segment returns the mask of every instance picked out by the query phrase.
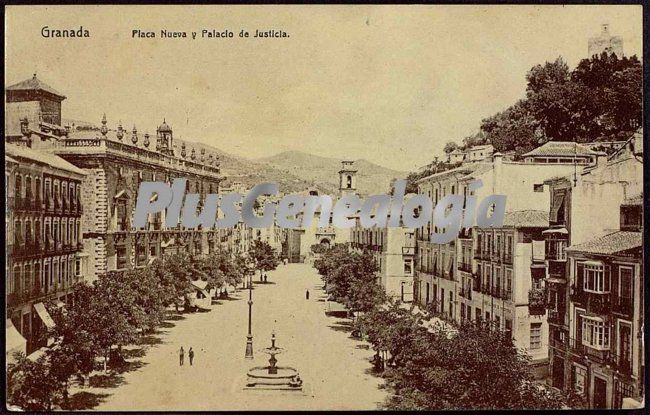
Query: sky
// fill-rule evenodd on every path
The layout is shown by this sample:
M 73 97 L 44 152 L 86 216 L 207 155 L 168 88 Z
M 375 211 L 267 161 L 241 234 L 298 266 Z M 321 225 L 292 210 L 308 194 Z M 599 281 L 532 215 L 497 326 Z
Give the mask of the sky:
M 6 8 L 5 65 L 7 86 L 34 75 L 68 97 L 63 103 L 63 117 L 99 123 L 104 112 L 112 129 L 120 120 L 125 127 L 153 133 L 164 118 L 173 127 L 175 137 L 209 144 L 229 153 L 250 158 L 266 157 L 286 150 L 299 150 L 327 157 L 368 160 L 393 169 L 411 171 L 439 156 L 446 141 L 457 141 L 478 131 L 482 119 L 506 108 L 525 95 L 525 73 L 535 65 L 562 56 L 572 69 L 587 53 L 588 38 L 599 34 L 602 23 L 609 23 L 611 33 L 623 38 L 625 54 L 642 56 L 642 7 L 635 6 L 218 6 L 10 6 Z M 91 38 L 44 38 L 40 31 L 45 25 L 52 29 L 88 29 Z M 242 29 L 253 35 L 256 29 L 285 31 L 289 38 L 239 38 Z M 231 30 L 234 38 L 201 38 L 201 29 Z M 160 39 L 161 30 L 186 31 L 189 38 Z M 150 39 L 132 37 L 132 30 L 153 31 L 157 37 Z

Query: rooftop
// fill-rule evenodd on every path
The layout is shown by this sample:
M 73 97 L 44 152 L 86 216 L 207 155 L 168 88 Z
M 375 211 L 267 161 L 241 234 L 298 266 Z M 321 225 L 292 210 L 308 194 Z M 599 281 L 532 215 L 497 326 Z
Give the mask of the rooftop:
M 5 143 L 5 154 L 15 159 L 21 159 L 30 160 L 42 164 L 51 166 L 58 169 L 82 175 L 86 175 L 86 173 L 82 170 L 60 157 L 47 151 L 37 151 L 25 146 L 18 145 L 10 143 Z
M 549 215 L 548 211 L 532 210 L 522 210 L 520 211 L 506 212 L 504 219 L 503 227 L 522 228 L 545 228 L 549 226 Z
M 7 87 L 6 90 L 11 91 L 25 91 L 30 90 L 43 91 L 57 96 L 65 99 L 65 96 L 54 89 L 37 78 L 35 73 L 32 78 L 15 84 Z
M 601 237 L 590 240 L 580 244 L 571 246 L 566 249 L 569 252 L 576 252 L 601 255 L 611 255 L 637 248 L 642 248 L 642 232 L 618 231 Z
M 549 141 L 544 144 L 536 148 L 529 152 L 522 155 L 523 157 L 556 156 L 570 157 L 573 156 L 592 156 L 599 155 L 604 153 L 594 151 L 584 145 L 578 143 L 565 141 Z

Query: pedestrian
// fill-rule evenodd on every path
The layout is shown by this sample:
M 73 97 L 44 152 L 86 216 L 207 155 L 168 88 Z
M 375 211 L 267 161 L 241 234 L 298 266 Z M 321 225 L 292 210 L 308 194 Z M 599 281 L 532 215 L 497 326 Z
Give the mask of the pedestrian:
M 184 352 L 185 354 L 183 347 L 181 346 L 179 353 L 179 363 L 181 367 L 184 363 Z
M 267 281 L 267 274 L 264 274 L 264 283 L 268 282 Z
M 193 363 L 194 354 L 194 352 L 191 346 L 188 352 L 189 359 L 190 365 L 191 367 Z
M 308 288 L 306 291 L 306 300 L 310 300 L 309 299 L 310 294 Z

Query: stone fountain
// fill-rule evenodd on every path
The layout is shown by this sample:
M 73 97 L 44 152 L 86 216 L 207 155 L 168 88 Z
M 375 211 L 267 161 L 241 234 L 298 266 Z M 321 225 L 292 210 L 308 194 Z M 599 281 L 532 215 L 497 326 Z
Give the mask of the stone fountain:
M 243 389 L 252 390 L 283 390 L 302 391 L 302 381 L 297 370 L 287 366 L 276 366 L 277 362 L 275 356 L 283 352 L 285 349 L 276 346 L 276 342 L 275 333 L 273 332 L 271 338 L 271 346 L 260 351 L 270 355 L 269 366 L 261 366 L 253 367 L 248 371 L 246 385 Z

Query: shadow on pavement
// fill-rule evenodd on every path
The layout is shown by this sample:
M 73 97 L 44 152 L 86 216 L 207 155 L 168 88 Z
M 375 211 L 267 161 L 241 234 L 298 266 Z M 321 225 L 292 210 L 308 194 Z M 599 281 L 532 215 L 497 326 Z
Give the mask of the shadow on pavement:
M 158 345 L 166 343 L 159 337 L 156 336 L 160 334 L 167 333 L 164 331 L 159 331 L 155 334 L 152 334 L 143 336 L 138 339 L 138 344 L 141 345 Z
M 179 313 L 182 313 L 180 312 L 178 313 L 174 312 L 175 313 L 170 313 L 166 319 L 167 320 L 173 321 L 184 320 L 186 317 Z
M 348 332 L 348 333 L 352 332 L 353 328 L 352 324 L 351 323 L 343 322 L 338 322 L 328 326 L 330 328 L 336 331 L 344 332 Z
M 109 394 L 101 393 L 94 393 L 85 391 L 81 391 L 74 394 L 69 397 L 68 402 L 62 409 L 67 410 L 87 410 L 92 409 L 101 403 L 105 401 Z
M 127 349 L 126 348 L 122 350 L 122 355 L 125 359 L 129 359 L 143 357 L 145 356 L 146 352 L 144 348 L 141 348 Z
M 117 373 L 112 372 L 104 374 L 105 373 L 90 376 L 89 386 L 95 388 L 114 388 L 124 384 L 124 377 Z

